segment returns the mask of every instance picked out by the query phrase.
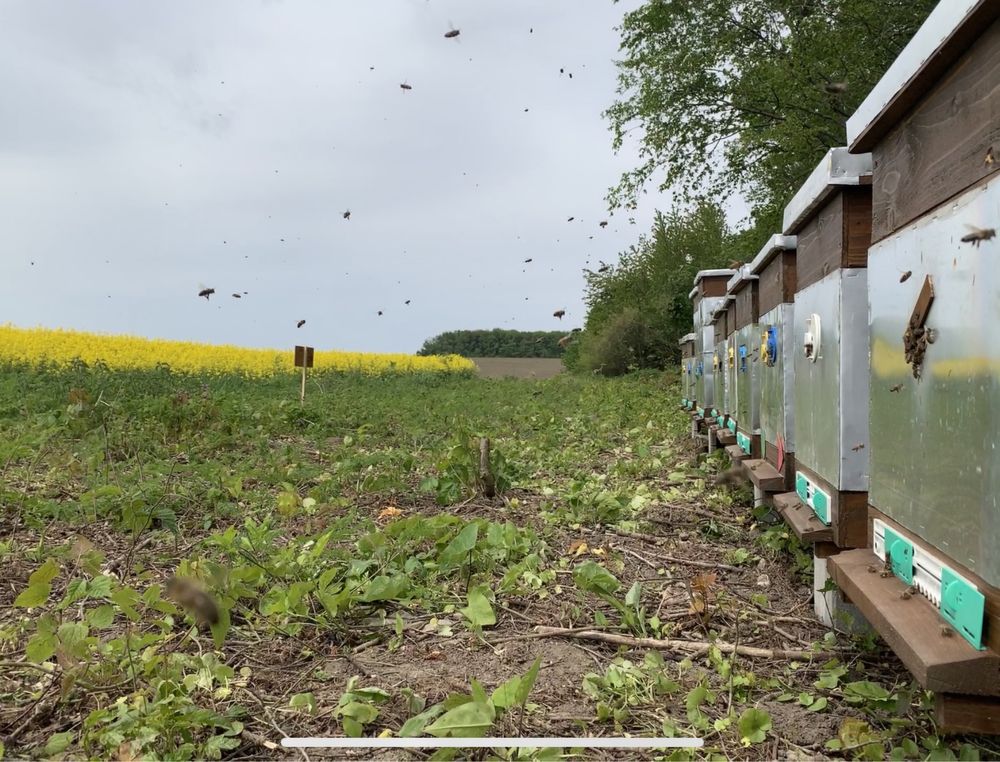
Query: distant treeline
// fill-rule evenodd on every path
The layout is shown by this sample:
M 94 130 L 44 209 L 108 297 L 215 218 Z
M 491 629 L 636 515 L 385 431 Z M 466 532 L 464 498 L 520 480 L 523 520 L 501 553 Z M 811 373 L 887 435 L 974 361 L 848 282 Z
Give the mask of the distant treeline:
M 445 332 L 426 341 L 418 352 L 419 355 L 458 354 L 467 357 L 522 357 L 557 358 L 562 356 L 563 351 L 558 344 L 559 339 L 566 335 L 565 332 L 533 331 L 522 331 L 499 329 L 490 330 L 458 330 Z

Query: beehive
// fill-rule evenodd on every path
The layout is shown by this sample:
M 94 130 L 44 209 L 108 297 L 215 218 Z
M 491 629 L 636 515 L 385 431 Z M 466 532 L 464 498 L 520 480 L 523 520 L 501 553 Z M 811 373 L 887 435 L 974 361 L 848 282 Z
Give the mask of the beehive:
M 870 155 L 853 156 L 844 147 L 830 150 L 788 204 L 784 213 L 784 233 L 797 236 L 793 331 L 792 336 L 794 420 L 795 466 L 794 489 L 802 501 L 829 531 L 830 540 L 840 548 L 865 545 L 868 478 L 868 349 L 866 264 L 871 222 Z
M 873 157 L 872 244 L 868 254 L 870 330 L 870 538 L 871 547 L 831 558 L 834 575 L 925 688 L 937 691 L 938 724 L 951 731 L 1000 732 L 1000 700 L 1000 677 L 1000 555 L 1000 463 L 997 451 L 1000 426 L 1000 299 L 1000 241 L 979 230 L 1000 227 L 1000 87 L 1000 3 L 970 0 L 952 0 L 940 3 L 847 124 L 853 152 L 871 151 Z M 867 565 L 885 561 L 895 574 L 887 579 L 863 573 Z M 919 593 L 907 608 L 898 605 L 899 591 L 912 584 Z M 958 636 L 940 638 L 942 623 Z

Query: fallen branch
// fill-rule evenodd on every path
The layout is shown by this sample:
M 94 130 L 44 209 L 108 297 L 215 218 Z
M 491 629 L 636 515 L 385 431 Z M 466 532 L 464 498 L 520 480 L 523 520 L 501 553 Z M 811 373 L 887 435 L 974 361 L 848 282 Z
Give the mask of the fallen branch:
M 255 746 L 273 751 L 278 749 L 279 745 L 256 734 L 244 728 L 241 732 L 242 737 Z
M 713 646 L 723 653 L 730 654 L 735 653 L 742 656 L 766 659 L 801 660 L 829 659 L 834 655 L 828 652 L 817 652 L 801 650 L 769 649 L 718 642 L 693 641 L 649 638 L 639 638 L 591 630 L 558 628 L 539 626 L 534 629 L 537 637 L 565 637 L 588 640 L 594 640 L 637 648 L 644 648 L 668 651 L 682 651 L 690 655 L 698 655 L 708 652 Z

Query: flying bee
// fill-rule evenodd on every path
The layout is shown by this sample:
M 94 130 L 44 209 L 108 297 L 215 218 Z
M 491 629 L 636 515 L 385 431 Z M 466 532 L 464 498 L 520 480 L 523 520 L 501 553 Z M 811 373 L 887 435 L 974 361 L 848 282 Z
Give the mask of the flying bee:
M 990 166 L 995 163 L 992 145 L 987 151 L 984 160 L 984 166 Z
M 383 315 L 383 311 L 382 310 L 378 310 L 377 314 L 378 316 L 382 316 Z
M 399 86 L 402 90 L 407 91 L 412 90 L 412 86 L 405 82 L 404 82 L 399 85 Z
M 902 383 L 891 386 L 888 390 L 893 393 L 897 393 L 901 391 L 903 387 Z
M 411 300 L 410 299 L 406 299 L 404 303 L 405 305 L 409 305 L 411 302 Z
M 217 604 L 209 595 L 198 587 L 194 581 L 184 577 L 170 577 L 166 583 L 165 590 L 167 595 L 178 603 L 194 617 L 199 626 L 204 625 L 213 625 L 219 622 L 219 613 Z
M 909 279 L 912 275 L 912 271 L 909 270 L 902 273 L 899 280 L 900 283 L 903 283 Z
M 569 344 L 573 336 L 567 335 L 559 339 L 557 343 L 561 348 L 565 348 Z
M 848 83 L 845 81 L 838 81 L 836 82 L 829 82 L 824 85 L 824 89 L 827 93 L 834 94 L 841 94 L 847 91 L 848 87 Z
M 568 216 L 567 222 L 572 222 L 575 218 L 574 216 L 570 216 L 569 218 Z
M 210 296 L 215 293 L 215 289 L 206 287 L 201 289 L 198 294 L 199 297 L 203 297 L 210 301 Z
M 524 260 L 524 263 L 531 263 L 533 260 L 533 258 L 528 258 Z
M 604 273 L 610 270 L 610 266 L 606 264 L 603 264 L 598 270 L 599 273 Z
M 561 320 L 561 319 L 565 314 L 565 310 L 561 309 L 554 311 L 553 316 Z
M 604 220 L 599 223 L 599 227 L 604 228 L 606 228 L 608 224 L 608 221 Z
M 989 240 L 995 237 L 996 233 L 995 229 L 991 228 L 980 228 L 966 224 L 966 227 L 973 231 L 960 238 L 961 242 L 970 243 L 977 247 L 981 242 Z
M 742 262 L 735 260 L 731 260 L 728 265 L 728 269 L 738 269 L 742 266 Z
M 296 326 L 297 328 L 301 328 L 306 322 L 306 320 L 305 319 L 301 319 L 297 322 Z
M 242 296 L 238 293 L 234 293 L 236 292 L 232 293 L 232 297 L 235 298 L 240 299 L 241 297 Z
M 444 34 L 444 37 L 449 39 L 458 37 L 460 34 L 460 30 L 456 29 L 452 29 Z
M 852 451 L 857 452 L 865 448 L 865 444 L 863 443 L 858 443 L 851 448 Z
M 351 211 L 349 209 L 345 211 L 342 214 L 343 219 L 348 220 L 349 220 L 351 215 Z

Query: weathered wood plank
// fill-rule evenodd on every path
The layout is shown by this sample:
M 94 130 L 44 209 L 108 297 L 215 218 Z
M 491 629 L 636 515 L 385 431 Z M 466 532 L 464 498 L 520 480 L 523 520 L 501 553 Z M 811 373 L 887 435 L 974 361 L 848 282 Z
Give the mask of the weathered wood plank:
M 763 492 L 778 492 L 786 489 L 784 476 L 771 464 L 766 459 L 750 459 L 743 462 L 747 469 L 748 475 L 752 482 Z
M 797 236 L 796 269 L 797 289 L 802 290 L 840 267 L 844 248 L 844 222 L 842 193 L 837 192 L 800 231 Z
M 772 499 L 775 508 L 795 535 L 804 543 L 832 543 L 833 535 L 832 530 L 821 522 L 810 508 L 803 503 L 795 492 L 788 492 L 775 495 Z
M 784 303 L 790 303 L 794 301 L 796 268 L 796 255 L 794 251 L 784 251 L 776 254 L 759 275 L 759 309 L 761 314 L 765 314 L 778 305 Z
M 983 695 L 1000 695 L 1000 681 L 997 677 L 1000 666 L 1000 655 L 990 650 L 978 651 L 957 635 L 945 636 L 942 629 L 943 621 L 931 603 L 918 594 L 903 597 L 906 585 L 893 576 L 883 577 L 878 571 L 882 565 L 869 548 L 844 551 L 829 558 L 828 567 L 835 582 L 881 636 L 925 689 L 947 693 Z
M 938 730 L 946 734 L 961 734 L 970 733 L 1000 735 L 1000 700 L 987 697 L 937 693 L 935 697 L 935 720 Z
M 993 22 L 914 107 L 873 149 L 873 241 L 878 241 L 930 210 L 1000 169 L 1000 89 L 996 84 L 1000 79 L 1000 24 L 999 20 Z M 994 162 L 987 161 L 987 153 L 992 149 Z

